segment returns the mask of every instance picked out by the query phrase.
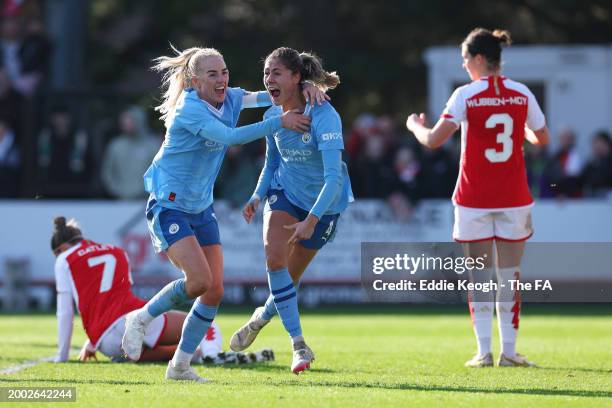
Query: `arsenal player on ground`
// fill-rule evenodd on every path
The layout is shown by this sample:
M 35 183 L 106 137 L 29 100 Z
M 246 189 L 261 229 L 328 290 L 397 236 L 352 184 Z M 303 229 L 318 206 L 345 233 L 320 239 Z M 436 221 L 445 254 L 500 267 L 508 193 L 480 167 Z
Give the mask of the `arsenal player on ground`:
M 430 148 L 439 148 L 460 126 L 462 146 L 459 176 L 453 197 L 455 208 L 454 240 L 463 243 L 466 255 L 472 257 L 485 256 L 488 261 L 485 269 L 471 272 L 471 279 L 476 282 L 489 282 L 496 268 L 498 282 L 506 283 L 497 293 L 496 304 L 502 350 L 498 362 L 498 366 L 529 366 L 533 364 L 515 351 L 520 309 L 520 292 L 511 290 L 508 279 L 519 279 L 520 263 L 524 250 L 524 242 L 532 235 L 531 208 L 533 201 L 528 187 L 523 154 L 524 139 L 534 144 L 548 144 L 549 135 L 544 116 L 532 92 L 524 85 L 500 75 L 501 47 L 511 43 L 509 32 L 499 30 L 491 31 L 481 28 L 471 31 L 462 44 L 463 66 L 473 82 L 454 90 L 441 117 L 432 129 L 425 127 L 425 114 L 411 114 L 406 121 L 407 128 L 412 131 L 420 143 Z M 478 353 L 465 364 L 469 367 L 492 366 L 491 337 L 494 299 L 492 293 L 473 292 L 469 294 L 472 320 L 478 344 Z M 494 244 L 497 251 L 497 265 L 492 265 Z
M 134 295 L 131 291 L 132 280 L 127 255 L 123 249 L 111 245 L 98 243 L 85 239 L 75 221 L 71 220 L 67 223 L 65 217 L 55 217 L 54 222 L 54 230 L 51 240 L 51 247 L 56 256 L 55 271 L 57 294 L 58 338 L 58 353 L 54 361 L 59 362 L 67 361 L 69 356 L 74 314 L 73 298 L 77 305 L 88 340 L 82 348 L 79 358 L 83 362 L 94 357 L 97 349 L 116 362 L 123 360 L 121 341 L 124 331 L 126 314 L 143 306 L 147 302 Z M 170 360 L 179 342 L 182 328 L 187 313 L 171 311 L 159 316 L 147 327 L 144 340 L 146 346 L 139 361 Z M 221 351 L 221 339 L 218 327 L 213 324 L 200 345 L 202 349 L 215 354 L 212 350 Z M 200 358 L 201 354 L 197 353 L 196 358 Z

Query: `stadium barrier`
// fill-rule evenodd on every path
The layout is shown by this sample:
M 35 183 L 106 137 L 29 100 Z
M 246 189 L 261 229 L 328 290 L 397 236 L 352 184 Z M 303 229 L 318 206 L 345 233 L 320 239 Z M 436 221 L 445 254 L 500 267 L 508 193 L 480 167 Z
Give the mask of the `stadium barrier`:
M 118 245 L 126 249 L 129 255 L 137 293 L 145 297 L 150 296 L 164 284 L 180 275 L 162 254 L 155 254 L 151 246 L 144 215 L 144 201 L 50 201 L 6 200 L 0 202 L 0 212 L 3 216 L 3 226 L 0 238 L 0 277 L 3 307 L 7 307 L 7 265 L 22 265 L 22 274 L 28 274 L 30 302 L 44 309 L 52 306 L 54 299 L 54 259 L 49 246 L 53 217 L 60 215 L 77 218 L 86 237 L 95 241 Z M 336 238 L 319 253 L 305 274 L 300 298 L 304 304 L 311 305 L 322 303 L 359 303 L 365 300 L 361 286 L 360 265 L 361 242 L 450 242 L 453 222 L 453 208 L 448 200 L 429 200 L 421 202 L 408 222 L 397 220 L 385 202 L 374 200 L 360 200 L 350 205 L 340 219 Z M 220 201 L 215 204 L 216 215 L 219 222 L 224 250 L 226 287 L 224 302 L 232 304 L 259 303 L 267 296 L 264 255 L 261 241 L 262 225 L 261 216 L 256 216 L 253 224 L 249 225 L 244 222 L 239 209 L 232 209 L 226 202 Z M 612 201 L 581 200 L 577 201 L 540 201 L 534 208 L 535 242 L 612 242 Z M 594 279 L 611 279 L 610 275 L 590 277 Z

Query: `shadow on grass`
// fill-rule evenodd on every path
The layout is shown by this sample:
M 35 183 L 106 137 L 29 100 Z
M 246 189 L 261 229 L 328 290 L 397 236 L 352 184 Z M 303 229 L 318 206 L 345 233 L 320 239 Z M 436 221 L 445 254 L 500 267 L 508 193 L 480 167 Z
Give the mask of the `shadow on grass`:
M 49 383 L 66 384 L 70 385 L 75 384 L 96 384 L 119 385 L 152 385 L 156 382 L 138 381 L 107 380 L 98 380 L 90 379 L 92 380 L 74 379 L 60 379 L 38 378 L 23 378 L 19 379 L 7 378 L 0 376 L 0 384 L 5 383 L 19 383 L 32 382 Z
M 243 364 L 221 364 L 217 365 L 209 364 L 192 364 L 193 367 L 198 368 L 210 369 L 231 370 L 255 370 L 255 371 L 272 373 L 276 372 L 281 373 L 287 373 L 290 369 L 288 365 L 262 362 L 261 363 Z M 166 367 L 167 362 L 141 362 L 136 365 L 149 366 L 155 366 Z M 337 371 L 327 368 L 311 368 L 309 371 L 321 373 L 336 373 Z M 115 364 L 110 361 L 105 361 L 97 363 Z M 132 364 L 130 363 L 118 363 L 121 364 Z M 77 364 L 79 362 L 73 362 Z
M 406 383 L 390 384 L 386 383 L 338 382 L 320 381 L 316 382 L 299 382 L 293 381 L 289 383 L 283 382 L 266 382 L 266 386 L 295 386 L 302 387 L 307 386 L 318 387 L 360 389 L 358 388 L 370 389 L 393 390 L 420 391 L 447 392 L 498 394 L 532 395 L 551 396 L 567 396 L 597 398 L 612 398 L 612 391 L 557 389 L 518 388 L 512 389 L 495 389 L 472 387 L 446 386 L 430 386 Z M 0 384 L 32 382 L 73 385 L 78 384 L 136 385 L 152 385 L 156 382 L 138 381 L 63 379 L 33 378 L 16 379 L 0 377 Z M 281 369 L 286 370 L 285 366 L 260 366 L 259 368 L 266 367 L 277 371 Z M 311 370 L 314 371 L 325 372 L 325 370 Z
M 397 304 L 383 304 L 364 303 L 353 305 L 321 305 L 315 308 L 305 307 L 300 307 L 300 313 L 305 316 L 363 315 L 396 315 L 400 316 L 423 315 L 465 315 L 468 311 L 467 304 L 413 304 L 409 303 Z M 610 303 L 527 303 L 523 305 L 524 312 L 531 316 L 541 315 L 548 316 L 612 316 L 612 302 Z M 244 315 L 248 317 L 252 312 L 252 307 L 225 305 L 220 313 L 230 315 Z
M 562 389 L 533 389 L 527 388 L 505 389 L 492 389 L 473 387 L 443 386 L 432 386 L 404 383 L 393 384 L 377 383 L 359 383 L 327 382 L 324 381 L 308 383 L 308 385 L 318 387 L 364 388 L 369 389 L 401 390 L 420 391 L 460 392 L 467 393 L 506 394 L 532 395 L 555 396 L 566 396 L 604 398 L 612 398 L 612 391 L 597 391 Z M 280 383 L 277 385 L 288 385 L 285 383 Z M 270 382 L 266 385 L 273 385 Z M 298 385 L 306 385 L 304 384 L 295 384 Z
M 592 368 L 574 367 L 538 367 L 539 370 L 562 371 L 575 371 L 591 373 L 612 374 L 612 369 L 596 369 Z
M 287 365 L 265 363 L 259 364 L 243 364 L 207 365 L 200 365 L 197 367 L 226 369 L 234 370 L 239 369 L 254 370 L 262 372 L 277 372 L 282 374 L 290 372 L 290 367 Z M 336 373 L 337 371 L 331 369 L 325 368 L 316 368 L 312 367 L 309 371 L 321 373 Z

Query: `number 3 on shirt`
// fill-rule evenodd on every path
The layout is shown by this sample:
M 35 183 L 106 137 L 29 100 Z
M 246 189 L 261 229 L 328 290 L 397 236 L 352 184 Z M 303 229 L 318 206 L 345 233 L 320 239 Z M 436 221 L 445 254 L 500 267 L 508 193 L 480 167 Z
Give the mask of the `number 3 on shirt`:
M 498 144 L 502 144 L 502 150 L 498 151 L 494 148 L 485 149 L 485 156 L 490 162 L 495 163 L 506 162 L 510 157 L 513 150 L 513 142 L 512 138 L 513 128 L 513 121 L 511 116 L 506 113 L 499 113 L 497 114 L 492 114 L 485 123 L 485 127 L 489 129 L 494 128 L 499 124 L 503 124 L 503 131 L 497 134 L 496 140 Z

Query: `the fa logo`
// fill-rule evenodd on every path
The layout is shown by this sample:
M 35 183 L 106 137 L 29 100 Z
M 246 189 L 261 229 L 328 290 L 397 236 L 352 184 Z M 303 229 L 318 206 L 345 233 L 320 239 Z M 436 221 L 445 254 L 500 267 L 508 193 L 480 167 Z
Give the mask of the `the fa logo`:
M 302 134 L 302 138 L 301 139 L 304 144 L 308 144 L 311 140 L 312 137 L 310 133 L 308 132 Z
M 268 200 L 268 201 L 270 205 L 274 204 L 277 200 L 277 195 L 271 195 Z
M 176 234 L 179 230 L 180 228 L 178 224 L 174 223 L 170 225 L 169 229 L 169 233 L 172 234 Z

